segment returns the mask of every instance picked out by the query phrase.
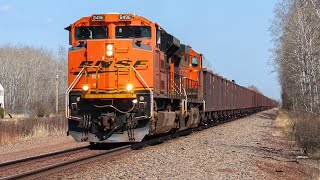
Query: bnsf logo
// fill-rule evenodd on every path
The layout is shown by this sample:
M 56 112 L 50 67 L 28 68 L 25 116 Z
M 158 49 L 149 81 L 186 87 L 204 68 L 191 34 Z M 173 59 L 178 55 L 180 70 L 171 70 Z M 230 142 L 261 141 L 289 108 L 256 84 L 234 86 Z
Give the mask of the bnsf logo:
M 99 60 L 101 61 L 96 61 L 94 64 L 94 61 L 82 61 L 78 67 L 79 68 L 83 68 L 85 66 L 98 66 L 102 68 L 110 68 L 112 64 L 114 68 L 121 66 L 127 66 L 127 67 L 131 66 L 136 67 L 141 66 L 145 66 L 147 64 L 148 60 L 138 60 L 134 63 L 130 60 L 120 60 L 116 62 L 114 61 L 105 61 Z M 99 71 L 99 73 L 109 72 L 111 71 Z M 91 72 L 87 72 L 90 74 L 91 73 L 95 73 L 95 71 Z M 74 75 L 76 75 L 80 72 L 75 72 Z
M 97 61 L 94 65 L 93 63 L 95 62 L 91 61 L 82 61 L 79 66 L 79 68 L 81 68 L 86 65 L 87 66 L 99 66 L 103 68 L 108 68 L 112 65 L 114 61 L 107 61 L 109 62 L 103 61 Z M 129 60 L 120 60 L 115 63 L 114 62 L 114 67 L 121 66 L 129 66 L 131 65 L 134 67 L 144 65 L 149 61 L 147 60 L 137 60 L 133 65 L 132 64 L 133 61 Z

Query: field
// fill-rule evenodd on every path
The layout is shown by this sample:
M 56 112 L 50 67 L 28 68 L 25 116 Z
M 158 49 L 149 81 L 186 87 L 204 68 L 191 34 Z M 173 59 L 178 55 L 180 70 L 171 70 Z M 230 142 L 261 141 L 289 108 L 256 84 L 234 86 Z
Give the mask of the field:
M 0 145 L 6 144 L 13 143 L 23 140 L 34 139 L 49 136 L 59 135 L 66 134 L 67 130 L 67 122 L 64 116 L 59 117 L 53 117 L 33 118 L 29 118 L 9 119 L 5 119 L 0 121 Z

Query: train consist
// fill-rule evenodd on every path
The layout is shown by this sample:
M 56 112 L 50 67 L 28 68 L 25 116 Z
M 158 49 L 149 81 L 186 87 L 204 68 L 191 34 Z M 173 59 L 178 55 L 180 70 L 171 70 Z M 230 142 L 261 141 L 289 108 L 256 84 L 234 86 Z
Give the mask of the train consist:
M 123 14 L 114 13 L 110 14 L 96 14 L 82 18 L 66 28 L 69 32 L 70 49 L 68 55 L 68 79 L 69 87 L 66 93 L 66 115 L 69 126 L 68 133 L 77 141 L 86 141 L 92 143 L 140 142 L 146 137 L 193 128 L 211 121 L 225 119 L 264 110 L 276 106 L 276 102 L 260 94 L 239 85 L 207 70 L 202 64 L 202 55 L 189 46 L 180 43 L 180 40 L 167 32 L 158 24 L 150 21 L 144 17 L 133 14 Z

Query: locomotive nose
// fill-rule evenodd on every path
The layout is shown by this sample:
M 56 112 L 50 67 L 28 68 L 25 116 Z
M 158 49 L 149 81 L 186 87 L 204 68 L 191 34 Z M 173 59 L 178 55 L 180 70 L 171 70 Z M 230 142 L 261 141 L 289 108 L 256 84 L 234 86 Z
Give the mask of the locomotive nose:
M 131 59 L 132 58 L 128 58 L 129 54 L 127 53 L 131 53 L 131 50 L 133 50 L 133 46 L 135 46 L 133 40 L 121 40 L 121 42 L 120 42 L 116 40 L 110 40 L 112 39 L 108 40 L 87 40 L 87 46 L 86 44 L 87 50 L 87 59 L 90 60 L 107 60 L 105 61 L 116 59 L 114 58 L 121 59 Z
M 114 45 L 113 43 L 109 43 L 104 40 L 88 40 L 87 43 L 87 59 L 90 60 L 96 61 L 99 60 L 104 60 L 108 58 L 112 58 L 114 55 Z

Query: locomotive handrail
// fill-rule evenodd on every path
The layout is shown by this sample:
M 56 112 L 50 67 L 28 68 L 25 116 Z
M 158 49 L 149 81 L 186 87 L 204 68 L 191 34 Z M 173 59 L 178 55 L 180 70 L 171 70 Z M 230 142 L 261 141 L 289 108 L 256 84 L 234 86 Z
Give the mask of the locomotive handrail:
M 174 83 L 173 84 L 171 87 L 173 87 L 180 96 L 181 94 L 182 96 L 181 89 L 178 88 L 180 87 L 178 87 L 173 79 L 170 80 Z M 178 89 L 181 91 L 179 93 Z
M 132 66 L 131 67 L 139 77 L 147 88 L 149 88 L 147 89 L 151 92 L 153 91 L 151 89 L 145 81 L 137 70 Z
M 129 68 L 128 72 L 129 70 L 129 82 L 131 85 L 132 81 L 131 66 L 127 67 L 129 66 L 115 66 L 115 68 L 117 68 L 116 72 L 117 76 L 117 92 L 119 92 L 120 81 L 119 80 L 120 70 L 119 69 L 122 68 Z
M 69 94 L 76 84 L 80 79 L 82 75 L 84 70 L 86 67 L 84 66 L 73 81 L 68 88 L 65 94 L 66 107 L 65 111 L 66 109 L 66 118 L 69 118 L 69 108 L 68 110 L 69 104 Z
M 148 118 L 152 118 L 153 117 L 154 103 L 153 96 L 153 92 L 149 86 L 145 81 L 137 70 L 132 66 L 131 67 L 142 81 L 146 87 L 147 87 L 150 92 L 150 101 L 151 99 L 150 110 L 151 108 L 150 117 Z

